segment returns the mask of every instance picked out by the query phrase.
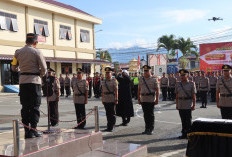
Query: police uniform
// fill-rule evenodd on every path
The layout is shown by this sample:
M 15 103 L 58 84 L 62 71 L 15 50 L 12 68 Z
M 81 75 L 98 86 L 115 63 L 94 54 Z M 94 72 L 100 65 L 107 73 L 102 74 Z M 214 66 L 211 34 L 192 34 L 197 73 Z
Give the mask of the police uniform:
M 61 89 L 60 87 L 61 96 L 64 96 L 64 78 L 62 76 L 59 78 L 60 85 Z
M 52 85 L 48 87 L 52 89 L 48 89 L 48 91 L 53 91 L 50 93 L 51 92 L 46 93 L 49 94 L 47 98 L 49 107 L 50 121 L 51 125 L 54 126 L 58 125 L 59 121 L 58 103 L 59 99 L 59 95 L 60 85 L 59 81 L 56 77 L 52 76 L 48 76 L 47 79 L 46 83 L 49 84 L 51 84 Z M 48 68 L 48 72 L 50 73 L 55 72 L 54 70 L 50 68 L 49 70 Z
M 70 88 L 71 84 L 71 80 L 69 76 L 67 74 L 64 81 L 65 85 L 66 96 L 67 98 L 70 94 L 71 96 L 71 92 Z
M 199 72 L 200 71 L 195 72 L 197 73 L 195 77 L 194 76 L 194 80 L 196 87 L 197 91 L 196 96 L 197 101 L 201 100 L 200 99 L 200 91 L 198 90 L 199 88 L 199 83 L 201 75 L 200 77 Z
M 94 76 L 93 80 L 93 84 L 94 94 L 96 98 L 99 98 L 100 96 L 100 92 L 101 78 L 97 76 Z M 99 72 L 95 73 L 98 74 L 98 73 Z
M 162 91 L 163 101 L 166 101 L 167 99 L 167 92 L 169 81 L 168 83 L 168 78 L 164 76 L 164 77 L 161 78 L 160 83 L 160 87 Z
M 79 129 L 84 129 L 84 128 L 86 124 L 86 119 L 85 121 L 86 116 L 85 105 L 87 101 L 88 97 L 88 92 L 89 88 L 88 87 L 88 83 L 85 79 L 79 80 L 75 77 L 73 80 L 73 88 L 74 92 L 73 95 L 73 99 L 75 106 L 77 122 L 79 124 L 81 124 L 74 128 Z M 79 74 L 83 72 L 81 68 L 77 68 L 77 73 L 79 73 Z
M 88 98 L 91 98 L 92 96 L 92 87 L 93 81 L 92 77 L 89 76 L 85 79 L 88 81 L 89 87 Z
M 47 68 L 45 59 L 42 53 L 38 49 L 34 48 L 32 42 L 36 43 L 38 37 L 36 34 L 30 33 L 31 34 L 27 34 L 27 45 L 24 47 L 20 49 L 16 50 L 12 64 L 12 69 L 13 71 L 17 71 L 18 66 L 19 66 L 21 74 L 19 79 L 20 89 L 20 101 L 22 105 L 21 115 L 22 117 L 22 123 L 33 128 L 37 128 L 37 123 L 39 122 L 40 114 L 39 108 L 41 103 L 41 80 L 40 75 L 45 75 L 46 71 Z M 37 137 L 38 137 L 42 135 L 37 132 L 29 129 L 25 127 L 25 138 L 31 138 L 36 136 Z
M 141 134 L 146 134 L 150 135 L 153 134 L 154 126 L 154 122 L 155 116 L 154 118 L 154 113 L 155 99 L 158 103 L 158 99 L 156 96 L 156 92 L 159 92 L 159 89 L 157 79 L 156 79 L 151 76 L 149 78 L 141 77 L 139 81 L 139 88 L 140 90 L 139 95 L 140 93 L 138 100 L 140 100 L 144 114 L 145 127 L 145 131 Z M 152 68 L 151 67 L 146 65 L 143 67 L 144 71 L 148 71 Z
M 103 130 L 105 131 L 112 132 L 114 128 L 116 121 L 116 106 L 115 102 L 118 101 L 118 83 L 116 79 L 114 78 L 107 79 L 106 77 L 106 79 L 101 81 L 102 91 L 102 101 L 105 108 L 107 120 L 107 129 Z M 111 72 L 114 70 L 109 67 L 106 67 L 105 70 L 105 72 Z
M 232 79 L 231 74 L 228 79 L 225 79 L 225 76 L 220 77 L 217 82 L 217 104 L 221 111 L 221 115 L 223 119 L 232 119 Z M 231 66 L 227 65 L 223 65 L 222 67 L 223 71 L 230 71 L 232 69 Z
M 187 138 L 187 134 L 189 131 L 191 126 L 192 116 L 192 107 L 194 99 L 193 98 L 193 93 L 195 96 L 196 90 L 195 83 L 188 80 L 185 82 L 182 81 L 178 83 L 177 82 L 176 89 L 177 98 L 176 103 L 176 107 L 179 111 L 180 119 L 181 117 L 182 127 L 182 136 L 178 137 L 181 138 Z M 181 70 L 180 71 L 181 75 L 187 75 L 188 71 L 183 69 Z M 195 101 L 194 104 L 195 106 Z
M 169 83 L 170 95 L 170 99 L 173 100 L 175 99 L 175 90 L 176 82 L 177 82 L 176 78 L 172 77 L 169 78 Z
M 207 104 L 207 93 L 209 92 L 210 88 L 209 79 L 207 77 L 203 76 L 203 74 L 206 72 L 202 71 L 202 76 L 201 77 L 199 81 L 199 84 L 198 89 L 200 92 L 202 104 L 201 108 L 206 108 Z
M 215 76 L 214 71 L 212 74 L 214 75 L 209 77 L 210 87 L 211 97 L 211 101 L 214 102 L 216 101 L 216 86 L 218 78 Z

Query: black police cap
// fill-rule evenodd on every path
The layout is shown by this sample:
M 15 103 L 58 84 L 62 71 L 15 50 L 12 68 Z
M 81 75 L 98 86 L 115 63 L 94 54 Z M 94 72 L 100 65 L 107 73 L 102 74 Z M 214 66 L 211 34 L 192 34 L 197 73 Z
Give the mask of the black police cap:
M 48 68 L 48 72 L 55 72 L 55 70 L 51 68 Z
M 187 71 L 189 70 L 184 69 L 180 69 L 182 70 L 179 70 L 179 73 L 182 75 L 190 73 Z
M 105 70 L 105 72 L 110 72 L 114 70 L 110 67 L 106 67 Z
M 144 65 L 143 67 L 144 71 L 147 71 L 151 69 L 151 67 L 147 65 Z
M 232 67 L 229 65 L 223 65 L 222 68 L 223 71 L 228 71 L 232 69 Z
M 84 71 L 80 68 L 77 68 L 76 70 L 78 74 L 78 72 L 82 72 Z

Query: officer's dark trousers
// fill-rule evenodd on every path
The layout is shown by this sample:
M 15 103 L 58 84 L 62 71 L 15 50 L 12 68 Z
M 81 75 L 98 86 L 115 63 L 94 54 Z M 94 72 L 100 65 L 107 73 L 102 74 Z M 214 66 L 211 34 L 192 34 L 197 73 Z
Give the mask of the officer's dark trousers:
M 200 94 L 201 96 L 202 106 L 206 107 L 207 103 L 207 91 L 201 91 Z
M 28 126 L 30 125 L 32 128 L 36 128 L 37 126 L 38 121 L 39 123 L 40 113 L 39 109 L 41 102 L 41 85 L 37 84 L 27 83 L 29 84 L 20 84 L 20 101 L 22 105 L 21 113 L 22 119 L 22 123 Z
M 154 118 L 155 120 L 154 113 L 154 108 L 155 104 L 152 102 L 145 102 L 141 103 L 144 114 L 145 128 L 145 129 L 149 131 L 153 131 L 154 129 Z
M 136 100 L 138 97 L 138 85 L 134 85 L 134 94 Z
M 85 104 L 77 104 L 76 102 L 75 106 L 76 114 L 77 122 L 78 124 L 81 123 L 79 126 L 79 127 L 84 128 L 86 124 L 86 120 L 85 119 L 86 117 Z
M 173 100 L 175 99 L 175 88 L 170 88 L 170 99 Z
M 232 119 L 232 107 L 220 107 L 222 119 Z
M 91 98 L 92 96 L 92 82 L 89 82 L 89 86 L 88 97 Z
M 66 94 L 66 96 L 72 95 L 71 94 L 70 86 L 65 86 Z
M 115 114 L 116 116 L 115 107 L 115 103 L 104 103 L 105 111 L 106 109 L 107 124 L 107 129 L 112 130 L 116 122 L 116 118 Z
M 95 97 L 98 98 L 100 97 L 100 84 L 96 84 L 94 88 L 95 93 Z
M 167 87 L 162 87 L 161 90 L 162 88 L 162 92 L 163 100 L 166 100 L 167 98 Z
M 169 86 L 167 89 L 168 97 L 168 99 L 171 99 L 171 92 Z
M 192 113 L 191 109 L 181 109 L 180 108 L 179 113 L 181 119 L 182 125 L 182 135 L 186 136 L 189 131 L 191 127 L 192 119 Z
M 49 104 L 50 120 L 52 126 L 53 126 L 57 124 L 58 124 L 59 118 L 58 106 L 58 102 L 56 101 L 50 101 Z
M 62 97 L 64 94 L 64 85 L 59 85 L 61 86 L 60 90 Z
M 215 102 L 216 100 L 216 88 L 211 88 L 211 101 Z

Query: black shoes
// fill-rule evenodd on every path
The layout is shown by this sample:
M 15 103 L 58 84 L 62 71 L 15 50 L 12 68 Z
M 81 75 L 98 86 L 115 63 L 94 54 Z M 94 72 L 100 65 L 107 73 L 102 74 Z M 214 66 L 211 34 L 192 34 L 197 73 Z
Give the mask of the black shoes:
M 187 139 L 187 135 L 182 135 L 177 138 L 181 139 Z
M 29 130 L 31 131 L 26 131 L 25 134 L 25 139 L 31 138 L 40 137 L 44 134 L 43 133 L 33 130 Z
M 153 133 L 153 130 L 146 129 L 143 133 L 142 131 L 142 134 L 153 135 L 154 131 Z
M 111 129 L 107 128 L 108 129 L 104 129 L 103 132 L 113 132 L 114 130 L 115 129 Z
M 124 126 L 128 126 L 128 123 L 124 122 L 120 125 Z
M 83 126 L 78 126 L 73 129 L 80 129 L 85 130 L 87 129 Z

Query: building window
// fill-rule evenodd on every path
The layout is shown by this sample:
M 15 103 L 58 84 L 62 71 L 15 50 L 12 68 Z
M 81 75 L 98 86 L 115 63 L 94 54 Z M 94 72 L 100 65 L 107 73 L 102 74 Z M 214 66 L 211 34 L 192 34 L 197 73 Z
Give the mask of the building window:
M 91 73 L 91 64 L 87 63 L 82 63 L 82 69 L 84 73 Z
M 61 70 L 62 74 L 68 74 L 66 73 L 71 74 L 72 74 L 72 63 L 61 63 Z
M 38 20 L 35 19 L 34 22 L 34 30 L 35 34 L 36 34 L 47 37 L 49 36 L 48 23 L 49 22 Z
M 17 16 L 17 15 L 7 13 L 3 12 L 0 12 L 0 29 L 3 30 L 7 30 L 11 31 L 16 32 L 18 31 Z
M 70 39 L 72 39 L 71 28 L 72 27 L 61 25 L 60 26 L 60 39 L 72 40 Z
M 85 42 L 89 43 L 90 42 L 90 38 L 89 31 L 85 30 L 82 30 L 81 28 L 80 33 L 80 37 L 81 41 L 80 39 L 81 42 Z

